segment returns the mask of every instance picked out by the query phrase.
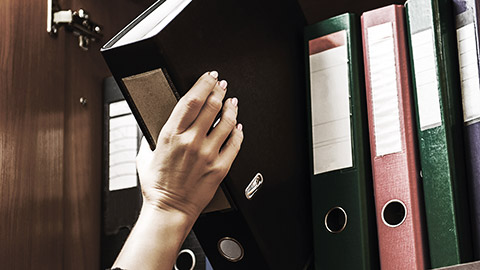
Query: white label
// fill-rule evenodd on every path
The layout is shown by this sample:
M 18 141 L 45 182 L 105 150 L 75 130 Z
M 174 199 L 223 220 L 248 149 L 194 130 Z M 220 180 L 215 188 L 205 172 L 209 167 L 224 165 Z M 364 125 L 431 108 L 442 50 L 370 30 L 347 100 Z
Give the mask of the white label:
M 109 190 L 111 191 L 130 188 L 137 186 L 136 161 L 138 135 L 137 134 L 137 124 L 132 114 L 122 116 L 109 119 Z
M 478 62 L 474 24 L 471 23 L 458 29 L 457 30 L 457 35 L 459 62 L 463 107 L 464 122 L 469 122 L 480 118 L 480 86 Z
M 438 87 L 437 74 L 435 56 L 435 50 L 433 40 L 433 33 L 431 28 L 412 35 L 412 48 L 414 67 L 414 72 L 416 84 L 416 89 L 419 114 L 420 126 L 422 131 L 442 125 Z
M 376 156 L 382 156 L 402 151 L 401 135 L 399 111 L 398 91 L 394 44 L 392 22 L 387 23 L 367 28 L 368 42 L 368 49 L 372 98 L 373 116 L 376 153 Z
M 353 165 L 350 117 L 349 81 L 348 70 L 348 57 L 347 46 L 343 45 L 314 54 L 310 56 L 311 99 L 312 129 L 313 145 L 314 175 L 335 170 L 352 167 Z M 344 40 L 346 40 L 346 32 L 343 30 Z

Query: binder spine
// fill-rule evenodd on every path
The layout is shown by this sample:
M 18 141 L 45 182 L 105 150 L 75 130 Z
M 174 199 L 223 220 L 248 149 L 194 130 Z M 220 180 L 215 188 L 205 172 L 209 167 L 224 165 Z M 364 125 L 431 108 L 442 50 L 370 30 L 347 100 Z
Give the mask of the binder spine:
M 480 189 L 480 145 L 479 141 L 480 135 L 480 123 L 476 123 L 469 126 L 465 127 L 466 137 L 466 149 L 467 169 L 467 175 L 469 182 L 469 188 L 470 192 L 469 195 L 470 199 L 472 232 L 473 250 L 473 258 L 476 260 L 480 260 L 480 195 L 478 192 Z
M 457 51 L 455 43 L 452 15 L 452 2 L 445 0 L 412 0 L 406 3 L 408 28 L 412 55 L 412 74 L 414 74 L 414 93 L 418 123 L 417 127 L 422 168 L 424 194 L 430 256 L 432 267 L 439 267 L 461 263 L 471 258 L 471 246 L 464 161 L 460 92 Z M 430 59 L 421 56 L 431 53 Z
M 460 77 L 462 93 L 463 117 L 465 136 L 465 151 L 467 174 L 469 189 L 470 208 L 472 229 L 473 251 L 473 258 L 477 260 L 480 259 L 480 194 L 476 191 L 480 189 L 480 89 L 479 68 L 480 64 L 479 57 L 479 48 L 478 9 L 479 2 L 474 0 L 453 0 L 458 48 Z
M 229 269 L 233 270 L 252 269 L 271 269 L 267 264 L 265 257 L 258 246 L 250 230 L 248 225 L 242 216 L 236 211 L 232 211 L 220 212 L 216 212 L 208 213 L 200 216 L 196 222 L 193 228 L 200 243 L 208 258 L 212 265 L 219 269 Z M 222 241 L 226 240 L 233 245 L 227 247 L 222 249 Z
M 152 149 L 156 148 L 156 141 L 158 134 L 153 134 L 148 128 L 139 110 L 123 80 L 125 78 L 154 70 L 161 69 L 166 77 L 170 87 L 178 100 L 180 96 L 176 89 L 172 81 L 164 58 L 157 48 L 160 46 L 153 37 L 137 42 L 134 47 L 128 46 L 122 46 L 114 48 L 110 48 L 106 46 L 102 48 L 101 52 L 112 74 L 131 110 L 144 136 Z
M 421 188 L 414 127 L 414 121 L 411 102 L 406 43 L 406 37 L 404 29 L 404 13 L 402 6 L 393 5 L 364 13 L 362 17 L 363 42 L 367 93 L 367 103 L 370 133 L 371 156 L 373 171 L 381 269 L 424 269 L 428 266 L 427 253 L 424 243 L 424 225 L 422 221 L 422 203 Z
M 316 269 L 378 269 L 378 251 L 375 225 L 371 171 L 368 161 L 369 153 L 363 81 L 361 76 L 362 70 L 358 17 L 352 14 L 345 14 L 320 22 L 305 29 L 307 97 L 310 155 L 313 221 Z M 331 82 L 325 82 L 322 76 L 330 78 Z M 340 163 L 336 157 L 340 151 Z M 320 159 L 329 158 L 328 163 Z M 328 118 L 344 120 L 332 121 Z M 332 256 L 332 254 L 343 254 L 338 256 Z

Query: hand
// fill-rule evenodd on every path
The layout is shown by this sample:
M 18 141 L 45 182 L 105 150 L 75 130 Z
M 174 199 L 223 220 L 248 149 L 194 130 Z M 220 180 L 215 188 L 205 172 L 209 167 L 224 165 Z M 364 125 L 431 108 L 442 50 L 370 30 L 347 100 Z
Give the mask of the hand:
M 227 81 L 218 81 L 218 74 L 215 70 L 202 75 L 189 92 L 180 99 L 158 137 L 156 149 L 152 152 L 144 138 L 137 158 L 137 166 L 143 194 L 144 204 L 169 212 L 178 212 L 185 215 L 193 223 L 212 198 L 220 183 L 224 178 L 229 170 L 240 148 L 243 138 L 242 124 L 237 124 L 238 102 L 236 98 L 226 100 L 219 123 L 210 131 L 216 116 L 222 108 L 222 102 L 226 93 Z
M 227 173 L 240 148 L 243 139 L 242 124 L 237 124 L 238 102 L 236 98 L 226 100 L 223 106 L 223 111 L 219 123 L 210 131 L 216 116 L 222 108 L 222 102 L 226 92 L 227 81 L 217 81 L 218 73 L 213 71 L 201 76 L 189 92 L 179 101 L 158 137 L 156 149 L 152 152 L 144 139 L 137 157 L 137 167 L 141 183 L 144 201 L 138 220 L 128 238 L 112 268 L 117 267 L 125 269 L 157 269 L 168 270 L 172 268 L 179 249 L 198 216 L 212 198 L 220 183 Z

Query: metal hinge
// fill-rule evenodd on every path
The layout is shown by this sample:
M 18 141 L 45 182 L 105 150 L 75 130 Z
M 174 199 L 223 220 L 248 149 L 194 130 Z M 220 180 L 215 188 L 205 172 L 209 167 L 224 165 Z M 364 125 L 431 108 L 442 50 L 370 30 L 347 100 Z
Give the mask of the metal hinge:
M 78 37 L 78 43 L 80 48 L 87 51 L 90 42 L 98 41 L 103 37 L 102 33 L 102 27 L 90 20 L 90 16 L 85 10 L 81 9 L 77 11 L 66 10 L 62 10 L 56 0 L 48 0 L 47 23 L 47 32 L 52 36 L 57 36 L 59 30 L 63 25 L 67 31 L 71 32 Z

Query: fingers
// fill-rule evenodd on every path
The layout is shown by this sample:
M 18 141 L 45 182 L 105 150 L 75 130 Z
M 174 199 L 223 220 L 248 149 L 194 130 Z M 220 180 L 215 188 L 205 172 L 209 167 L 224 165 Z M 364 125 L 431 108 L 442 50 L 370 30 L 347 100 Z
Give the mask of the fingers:
M 165 126 L 172 128 L 179 132 L 183 132 L 185 130 L 194 122 L 207 99 L 217 84 L 218 72 L 212 71 L 202 75 L 195 84 L 179 101 L 175 107 Z
M 226 93 L 227 82 L 224 79 L 215 85 L 213 92 L 209 95 L 199 114 L 192 127 L 198 134 L 202 135 L 206 135 L 212 125 L 215 118 L 221 109 L 222 107 L 223 99 Z
M 227 99 L 223 107 L 222 115 L 219 122 L 211 132 L 208 136 L 211 146 L 216 153 L 218 153 L 221 147 L 232 131 L 236 126 L 237 122 L 238 106 L 238 98 L 233 98 L 231 99 Z
M 244 127 L 240 124 L 238 124 L 231 132 L 230 136 L 225 144 L 222 148 L 219 155 L 219 160 L 222 164 L 224 166 L 229 170 L 240 149 L 244 137 L 242 128 Z

